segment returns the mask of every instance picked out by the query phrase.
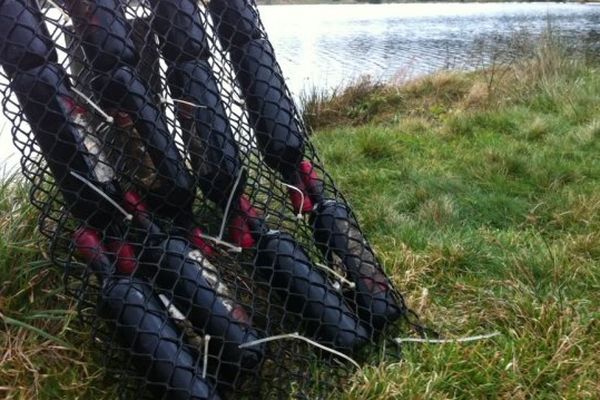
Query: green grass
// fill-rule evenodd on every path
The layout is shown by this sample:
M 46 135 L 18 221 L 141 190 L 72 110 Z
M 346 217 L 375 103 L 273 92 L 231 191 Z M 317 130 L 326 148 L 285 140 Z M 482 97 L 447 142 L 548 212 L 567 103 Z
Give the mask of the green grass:
M 2 177 L 0 190 L 0 299 L 0 398 L 12 399 L 90 398 L 103 392 L 101 385 L 94 386 L 102 377 L 100 368 L 92 362 L 89 352 L 89 335 L 74 331 L 78 325 L 74 321 L 76 316 L 69 299 L 65 298 L 61 272 L 49 264 L 47 253 L 47 241 L 36 231 L 37 211 L 29 205 L 27 185 L 13 175 Z
M 314 96 L 306 111 L 315 143 L 328 169 L 354 206 L 386 269 L 425 324 L 449 339 L 497 331 L 502 335 L 491 340 L 465 344 L 408 344 L 403 347 L 404 360 L 393 363 L 373 353 L 373 363 L 353 375 L 343 391 L 328 394 L 333 399 L 443 399 L 447 398 L 596 399 L 600 394 L 600 66 L 543 48 L 534 57 L 494 71 L 503 79 L 492 79 L 490 70 L 468 73 L 442 73 L 398 86 L 368 83 L 339 92 L 335 98 Z M 89 353 L 86 335 L 78 332 L 69 301 L 62 296 L 61 272 L 47 266 L 44 242 L 35 232 L 36 213 L 28 206 L 24 185 L 6 178 L 0 190 L 0 347 L 0 397 L 15 399 L 87 398 L 110 399 L 117 397 Z
M 318 127 L 313 138 L 329 170 L 353 203 L 389 274 L 427 325 L 449 338 L 499 331 L 502 336 L 476 344 L 404 345 L 404 361 L 394 364 L 380 363 L 356 374 L 349 390 L 333 397 L 345 399 L 422 398 L 600 398 L 600 67 L 580 60 L 565 58 L 559 53 L 544 54 L 503 69 L 502 86 L 488 87 L 489 71 L 470 73 L 443 73 L 396 87 L 363 82 L 332 99 L 307 105 L 308 120 Z M 346 126 L 334 127 L 341 118 Z

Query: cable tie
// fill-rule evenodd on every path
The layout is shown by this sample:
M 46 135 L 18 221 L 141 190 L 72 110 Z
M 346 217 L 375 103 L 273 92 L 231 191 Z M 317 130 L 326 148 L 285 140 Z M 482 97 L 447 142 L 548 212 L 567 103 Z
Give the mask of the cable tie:
M 242 166 L 237 177 L 234 185 L 228 199 L 224 212 L 218 236 L 218 240 L 221 241 L 224 235 L 227 220 L 230 210 L 233 199 L 238 187 L 245 169 L 245 166 Z
M 161 97 L 160 99 L 162 103 L 170 103 L 170 101 L 175 102 L 173 103 L 178 103 L 190 106 L 196 108 L 208 108 L 207 106 L 199 105 L 192 102 L 181 99 L 177 99 L 173 98 L 170 99 L 165 97 Z
M 316 266 L 330 273 L 336 277 L 343 283 L 345 284 L 352 289 L 356 289 L 356 285 L 355 283 L 350 281 L 344 276 L 340 274 L 331 268 L 323 264 L 319 263 L 315 263 L 315 267 Z
M 311 345 L 331 353 L 340 357 L 348 361 L 361 370 L 361 366 L 352 358 L 338 351 L 323 345 L 301 335 L 297 332 L 292 333 L 277 335 L 245 343 L 238 346 L 241 349 L 255 346 L 260 344 L 269 342 L 274 341 L 286 339 L 294 339 L 301 340 Z
M 284 186 L 285 186 L 290 189 L 297 191 L 301 196 L 301 202 L 298 213 L 295 217 L 299 220 L 303 220 L 303 216 L 302 211 L 304 206 L 305 200 L 305 196 L 303 191 L 294 185 L 288 184 L 282 181 L 278 181 Z
M 91 106 L 105 119 L 107 123 L 112 124 L 110 125 L 114 124 L 114 118 L 108 114 L 99 106 L 95 103 L 87 96 L 79 90 L 76 88 L 72 88 L 70 89 L 83 99 Z
M 125 216 L 125 220 L 129 221 L 133 221 L 133 215 L 129 213 L 114 200 L 95 185 L 87 179 L 80 175 L 74 171 L 70 171 L 70 174 L 85 184 L 97 193 L 106 200 Z
M 209 344 L 211 337 L 208 333 L 204 337 L 204 346 L 203 365 L 202 378 L 206 380 L 208 365 L 208 356 Z

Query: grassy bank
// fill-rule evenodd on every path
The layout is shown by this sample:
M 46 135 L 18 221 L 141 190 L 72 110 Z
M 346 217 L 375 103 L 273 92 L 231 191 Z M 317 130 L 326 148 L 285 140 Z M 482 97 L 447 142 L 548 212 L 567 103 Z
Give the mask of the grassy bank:
M 597 64 L 566 57 L 556 48 L 544 46 L 526 60 L 471 73 L 444 72 L 399 85 L 377 84 L 366 80 L 333 96 L 313 96 L 307 99 L 306 118 L 314 130 L 313 137 L 327 167 L 350 198 L 388 272 L 427 325 L 450 338 L 498 331 L 502 336 L 473 344 L 405 345 L 403 362 L 376 362 L 355 374 L 342 393 L 329 394 L 334 399 L 457 398 L 572 398 L 591 399 L 600 397 L 600 112 L 600 68 Z M 0 190 L 0 347 L 0 397 L 12 399 L 90 398 L 107 399 L 117 398 L 84 346 L 88 337 L 77 332 L 67 300 L 61 297 L 61 272 L 46 267 L 43 242 L 34 231 L 35 214 L 27 204 L 26 188 L 6 178 Z
M 441 73 L 398 86 L 374 84 L 367 79 L 330 97 L 312 96 L 306 105 L 306 118 L 315 130 L 314 138 L 329 170 L 350 196 L 385 265 L 416 311 L 447 338 L 498 331 L 502 336 L 491 341 L 467 345 L 405 345 L 405 361 L 395 364 L 381 364 L 367 369 L 365 376 L 357 375 L 349 390 L 338 398 L 348 399 L 413 398 L 599 398 L 600 388 L 600 176 L 600 67 L 565 55 L 554 46 L 543 45 L 526 60 L 473 73 Z

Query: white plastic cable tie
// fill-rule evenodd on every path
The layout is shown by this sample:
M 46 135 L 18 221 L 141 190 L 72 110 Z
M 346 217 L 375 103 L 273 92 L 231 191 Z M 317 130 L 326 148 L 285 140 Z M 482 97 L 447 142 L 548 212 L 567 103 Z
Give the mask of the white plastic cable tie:
M 76 88 L 71 88 L 71 90 L 77 94 L 77 95 L 83 99 L 92 107 L 105 119 L 107 123 L 112 124 L 110 125 L 114 124 L 114 118 L 108 114 L 99 106 L 94 102 L 87 96 L 79 90 Z
M 181 99 L 177 99 L 173 98 L 170 99 L 165 97 L 161 97 L 160 99 L 162 103 L 168 103 L 171 101 L 175 103 L 178 103 L 190 106 L 196 108 L 207 108 L 209 107 L 197 104 L 196 104 L 192 102 Z
M 234 185 L 228 199 L 224 212 L 218 236 L 218 240 L 222 240 L 224 233 L 228 216 L 230 211 L 231 206 L 233 199 L 238 187 L 245 169 L 246 167 L 242 166 L 239 173 L 237 177 Z
M 211 337 L 210 335 L 206 334 L 204 337 L 204 346 L 203 365 L 202 378 L 206 380 L 208 366 L 209 350 L 209 344 Z
M 87 179 L 80 175 L 74 171 L 70 171 L 70 174 L 85 184 L 105 199 L 119 211 L 125 216 L 125 220 L 129 221 L 133 221 L 133 215 L 129 213 L 114 200 L 106 194 L 99 188 Z
M 298 192 L 301 196 L 301 202 L 298 213 L 295 217 L 299 220 L 303 220 L 303 216 L 302 211 L 304 207 L 305 200 L 305 196 L 303 191 L 294 185 L 288 184 L 282 181 L 280 181 L 281 184 L 286 187 L 293 190 Z
M 481 335 L 451 339 L 432 339 L 424 338 L 426 339 L 418 338 L 397 338 L 393 340 L 398 344 L 407 343 L 425 343 L 438 344 L 461 343 L 477 341 L 485 340 L 502 335 L 500 332 L 493 332 L 493 333 Z
M 297 332 L 293 332 L 295 333 L 284 334 L 272 336 L 242 344 L 238 346 L 241 349 L 255 346 L 260 344 L 269 342 L 274 341 L 288 339 L 294 339 L 301 340 L 311 345 L 331 353 L 350 362 L 360 370 L 361 370 L 361 366 L 352 358 L 336 350 L 330 348 L 314 341 L 301 335 Z
M 315 263 L 315 267 L 316 266 L 328 272 L 338 278 L 342 283 L 346 284 L 349 288 L 354 289 L 355 289 L 356 285 L 355 283 L 350 281 L 344 276 L 337 272 L 331 268 L 323 264 L 319 263 Z

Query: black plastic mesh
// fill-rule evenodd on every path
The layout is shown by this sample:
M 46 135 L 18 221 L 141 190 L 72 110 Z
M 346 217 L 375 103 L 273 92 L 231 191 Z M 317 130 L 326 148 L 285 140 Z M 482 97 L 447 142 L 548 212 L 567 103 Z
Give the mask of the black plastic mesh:
M 404 303 L 384 274 L 346 202 L 320 163 L 289 93 L 253 1 L 148 0 L 134 3 L 114 0 L 70 0 L 64 1 L 0 0 L 0 17 L 3 111 L 12 123 L 14 142 L 22 155 L 22 172 L 32 184 L 31 200 L 40 210 L 40 229 L 49 239 L 53 261 L 65 269 L 67 292 L 77 299 L 82 322 L 91 328 L 95 347 L 101 347 L 109 373 L 120 379 L 123 396 L 169 398 L 306 398 L 327 397 L 339 389 L 352 366 L 342 358 L 296 337 L 256 344 L 257 340 L 295 332 L 317 343 L 361 360 L 360 350 L 382 339 L 382 331 L 406 314 Z

